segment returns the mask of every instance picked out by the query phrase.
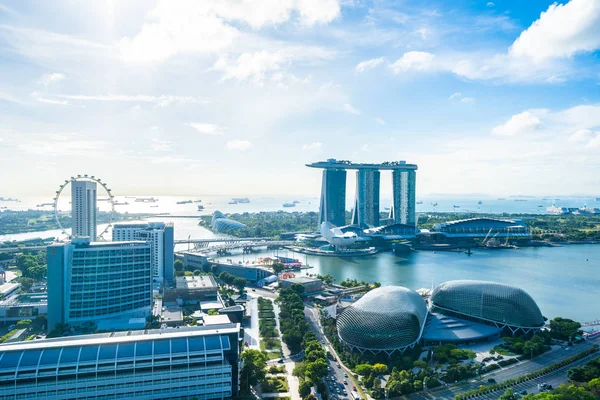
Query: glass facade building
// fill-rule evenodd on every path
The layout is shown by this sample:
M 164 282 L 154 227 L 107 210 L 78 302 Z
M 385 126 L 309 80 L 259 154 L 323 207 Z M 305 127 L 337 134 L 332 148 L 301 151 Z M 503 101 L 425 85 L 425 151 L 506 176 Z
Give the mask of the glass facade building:
M 322 184 L 319 213 L 319 225 L 323 222 L 329 222 L 336 226 L 342 226 L 346 225 L 346 216 L 345 212 L 346 198 L 346 170 L 340 169 L 323 169 Z
M 503 328 L 509 328 L 513 333 L 520 329 L 524 331 L 535 330 L 544 326 L 544 319 L 538 306 L 531 296 L 522 289 L 500 283 L 483 281 L 456 280 L 443 283 L 434 289 L 430 300 L 433 312 L 435 311 L 494 325 Z
M 379 226 L 380 194 L 380 172 L 376 170 L 361 169 L 356 172 L 357 183 L 356 184 L 356 195 L 355 204 L 352 217 L 352 223 L 360 226 L 373 227 Z
M 371 290 L 360 299 L 342 311 L 337 320 L 338 334 L 342 342 L 351 348 L 362 352 L 369 351 L 376 353 L 383 351 L 389 354 L 395 351 L 403 351 L 416 345 L 419 341 L 423 332 L 428 313 L 427 305 L 421 296 L 415 292 L 406 288 L 398 286 L 388 286 Z
M 111 318 L 125 318 L 146 317 L 150 315 L 152 304 L 152 280 L 151 245 L 144 242 L 91 242 L 89 238 L 75 238 L 71 242 L 51 245 L 47 249 L 48 279 L 48 331 L 53 330 L 58 324 L 81 325 L 95 323 L 100 319 Z
M 227 218 L 223 213 L 219 211 L 215 211 L 212 218 L 211 223 L 211 227 L 214 232 L 221 233 L 230 233 L 235 231 L 246 227 L 246 225 L 240 222 Z
M 392 170 L 392 185 L 393 195 L 389 218 L 393 220 L 395 224 L 416 225 L 416 174 L 415 170 Z
M 175 398 L 226 399 L 236 395 L 238 391 L 239 359 L 239 325 L 230 323 L 205 327 L 119 332 L 40 340 L 0 345 L 0 400 L 31 399 L 170 399 Z

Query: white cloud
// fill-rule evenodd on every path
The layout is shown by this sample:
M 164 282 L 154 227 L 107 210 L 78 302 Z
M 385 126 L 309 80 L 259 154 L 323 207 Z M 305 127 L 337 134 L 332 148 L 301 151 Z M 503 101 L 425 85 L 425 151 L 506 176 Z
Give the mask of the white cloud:
M 360 148 L 361 151 L 366 152 L 370 152 L 371 150 L 369 145 L 367 144 L 363 144 Z
M 45 86 L 49 86 L 49 85 L 57 83 L 65 79 L 65 75 L 60 73 L 49 73 L 51 74 L 46 74 L 41 77 L 40 82 Z
M 160 156 L 158 157 L 152 156 L 148 157 L 144 157 L 145 159 L 149 159 L 151 163 L 156 164 L 181 164 L 183 163 L 188 164 L 195 161 L 191 158 L 186 156 Z
M 384 124 L 385 126 L 385 121 L 381 118 L 377 117 L 376 119 L 375 117 L 375 121 L 379 124 L 383 126 Z
M 600 132 L 596 132 L 596 136 L 589 141 L 586 146 L 587 148 L 592 149 L 596 149 L 600 148 Z
M 114 95 L 54 95 L 54 97 L 65 98 L 70 100 L 81 101 L 115 102 L 133 102 L 152 103 L 157 107 L 163 108 L 173 104 L 204 104 L 208 103 L 208 100 L 192 96 L 184 96 L 162 95 L 158 96 L 142 95 Z
M 471 97 L 464 97 L 459 100 L 463 103 L 471 103 L 475 102 L 475 99 Z
M 360 62 L 355 68 L 356 72 L 357 72 L 361 73 L 374 68 L 382 64 L 385 60 L 383 57 L 379 57 L 381 58 L 376 58 Z
M 118 45 L 122 57 L 127 61 L 136 63 L 162 61 L 179 54 L 212 54 L 231 47 L 235 39 L 239 38 L 242 34 L 238 29 L 228 22 L 243 22 L 255 29 L 287 22 L 295 15 L 303 26 L 330 22 L 341 14 L 339 0 L 246 0 L 242 1 L 230 0 L 180 0 L 175 6 L 171 0 L 159 0 L 156 6 L 147 16 L 146 22 L 135 36 L 122 38 Z
M 69 104 L 68 101 L 64 100 L 64 101 L 53 99 L 49 99 L 41 97 L 37 97 L 36 100 L 39 102 L 50 104 L 59 105 L 67 105 Z
M 578 143 L 585 142 L 589 141 L 594 136 L 593 132 L 589 129 L 580 129 L 572 134 L 569 138 L 569 141 Z
M 192 122 L 185 124 L 195 129 L 199 132 L 203 134 L 216 136 L 219 135 L 223 135 L 223 132 L 219 126 L 215 124 L 205 123 L 195 123 Z
M 172 150 L 170 141 L 165 141 L 158 139 L 154 138 L 156 139 L 151 139 L 151 143 L 150 146 L 151 150 L 156 151 L 167 152 Z
M 418 51 L 412 51 L 406 53 L 399 59 L 391 65 L 393 72 L 397 74 L 411 70 L 424 71 L 431 70 L 435 56 L 431 53 Z
M 485 5 L 488 7 L 494 7 L 495 4 L 493 2 L 489 2 Z
M 238 56 L 236 60 L 231 62 L 225 57 L 219 58 L 215 63 L 213 68 L 224 73 L 223 79 L 234 79 L 242 81 L 247 80 L 252 80 L 257 83 L 261 83 L 264 79 L 266 74 L 280 69 L 280 65 L 289 61 L 282 53 L 270 53 L 266 51 L 251 53 L 244 53 Z
M 252 143 L 250 141 L 246 140 L 239 140 L 235 139 L 237 140 L 232 140 L 227 142 L 226 145 L 227 149 L 231 150 L 240 151 L 244 151 L 252 147 Z
M 360 110 L 356 109 L 355 107 L 348 103 L 345 103 L 343 106 L 344 111 L 355 115 L 359 115 L 361 114 Z
M 541 13 L 540 18 L 536 21 L 526 30 L 522 32 L 518 39 L 514 42 L 509 51 L 510 56 L 531 58 L 535 62 L 542 62 L 548 59 L 558 57 L 558 58 L 569 57 L 577 53 L 594 51 L 600 47 L 600 0 L 572 0 L 565 4 L 552 3 L 546 11 Z
M 320 142 L 313 142 L 309 144 L 305 144 L 302 146 L 302 150 L 306 150 L 319 149 L 322 147 L 322 143 Z
M 543 125 L 540 119 L 530 111 L 525 111 L 521 113 L 514 115 L 505 123 L 494 128 L 491 132 L 495 135 L 502 136 L 512 136 L 524 134 L 540 128 Z
M 450 101 L 451 99 L 451 101 L 460 99 L 462 95 L 462 93 L 458 92 L 456 92 L 452 94 L 449 98 Z

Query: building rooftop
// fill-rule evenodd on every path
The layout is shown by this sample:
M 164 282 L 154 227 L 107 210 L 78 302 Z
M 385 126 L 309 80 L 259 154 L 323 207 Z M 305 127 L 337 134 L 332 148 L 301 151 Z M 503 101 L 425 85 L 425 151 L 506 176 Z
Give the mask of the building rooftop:
M 354 163 L 350 161 L 344 160 L 329 159 L 326 161 L 320 161 L 308 164 L 305 165 L 312 168 L 331 169 L 357 170 L 364 169 L 389 170 L 417 170 L 418 166 L 415 164 L 408 164 L 404 161 L 400 161 L 377 163 Z
M 292 283 L 297 283 L 299 284 L 316 282 L 321 281 L 320 279 L 316 278 L 307 277 L 301 276 L 302 277 L 299 277 L 289 278 L 285 280 Z
M 230 323 L 230 320 L 228 316 L 223 314 L 219 314 L 221 315 L 207 315 L 203 316 L 204 326 L 213 326 L 217 325 Z
M 176 285 L 177 289 L 185 289 L 192 290 L 196 289 L 217 288 L 217 284 L 213 276 L 209 275 L 203 275 L 199 276 L 192 276 L 176 277 Z
M 494 326 L 478 323 L 436 313 L 429 314 L 429 315 L 422 338 L 427 341 L 435 341 L 450 342 L 478 340 L 493 336 L 500 333 L 503 330 Z
M 238 324 L 228 323 L 211 325 L 209 326 L 184 327 L 175 329 L 160 329 L 128 331 L 104 333 L 56 338 L 5 344 L 0 344 L 0 353 L 4 350 L 20 350 L 43 349 L 56 347 L 73 346 L 100 344 L 113 344 L 130 342 L 140 340 L 147 340 L 197 336 L 234 333 L 239 330 Z

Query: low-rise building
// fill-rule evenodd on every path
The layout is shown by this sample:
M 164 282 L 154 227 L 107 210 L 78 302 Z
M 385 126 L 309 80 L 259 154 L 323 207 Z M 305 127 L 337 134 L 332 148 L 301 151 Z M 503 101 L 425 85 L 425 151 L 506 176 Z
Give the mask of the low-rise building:
M 14 292 L 0 300 L 0 323 L 8 324 L 12 324 L 22 320 L 28 319 L 32 320 L 41 315 L 46 315 L 48 311 L 47 295 L 44 293 L 24 293 L 20 294 Z
M 239 353 L 240 325 L 229 323 L 197 327 L 116 332 L 30 341 L 0 345 L 0 400 L 45 398 L 58 400 L 75 399 L 161 399 L 184 398 L 221 399 L 231 398 L 239 392 Z
M 323 287 L 323 283 L 320 279 L 307 277 L 293 277 L 295 278 L 290 278 L 283 280 L 279 283 L 280 287 L 284 289 L 288 288 L 294 284 L 299 284 L 303 286 L 305 290 L 305 293 L 310 293 L 314 292 L 321 291 Z
M 203 275 L 199 276 L 187 276 L 175 278 L 175 288 L 166 288 L 164 292 L 164 302 L 173 302 L 180 298 L 183 303 L 197 303 L 200 301 L 209 301 L 216 300 L 218 296 L 218 286 L 213 276 L 209 275 Z

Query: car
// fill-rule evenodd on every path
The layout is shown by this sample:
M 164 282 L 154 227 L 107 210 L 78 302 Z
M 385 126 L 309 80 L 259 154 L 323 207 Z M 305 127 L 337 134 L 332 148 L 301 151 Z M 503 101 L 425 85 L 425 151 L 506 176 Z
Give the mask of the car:
M 347 380 L 345 380 L 343 381 L 344 385 L 348 385 L 348 384 Z
M 280 363 L 284 363 L 284 361 L 285 360 L 281 359 L 277 362 Z
M 348 378 L 348 374 L 346 373 L 344 373 L 344 377 L 347 378 Z
M 251 291 L 255 292 L 256 290 L 255 289 L 251 289 Z
M 496 382 L 497 381 L 493 378 L 489 378 L 487 381 L 489 382 L 487 383 L 495 384 Z
M 344 389 L 343 388 L 342 393 L 346 396 L 347 395 L 347 391 Z
M 546 389 L 549 390 L 553 390 L 553 386 L 550 384 L 546 386 Z
M 521 395 L 527 395 L 527 391 L 525 390 L 523 390 L 519 392 Z
M 334 389 L 335 389 L 333 385 L 330 385 L 329 387 L 330 391 L 334 391 Z
M 341 392 L 339 388 L 336 388 L 336 393 L 339 394 L 341 393 L 339 392 Z
M 341 368 L 341 364 L 338 363 L 337 366 L 339 368 Z
M 356 386 L 353 386 L 352 389 L 353 391 L 357 391 Z

